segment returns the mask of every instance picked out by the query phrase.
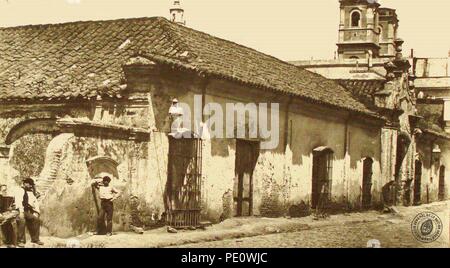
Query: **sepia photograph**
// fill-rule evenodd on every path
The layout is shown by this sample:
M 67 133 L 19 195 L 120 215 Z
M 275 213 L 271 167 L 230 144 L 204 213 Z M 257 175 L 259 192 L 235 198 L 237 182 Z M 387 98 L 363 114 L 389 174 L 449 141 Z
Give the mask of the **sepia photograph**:
M 450 2 L 443 0 L 413 1 L 387 0 L 226 0 L 0 0 L 0 248 L 90 249 L 113 248 L 151 249 L 168 248 L 186 250 L 173 258 L 179 263 L 227 264 L 240 263 L 262 264 L 275 260 L 268 249 L 340 248 L 450 248 L 450 37 L 447 31 L 450 25 Z M 194 249 L 225 249 L 224 254 L 198 254 Z M 234 253 L 234 249 L 258 249 L 257 253 Z

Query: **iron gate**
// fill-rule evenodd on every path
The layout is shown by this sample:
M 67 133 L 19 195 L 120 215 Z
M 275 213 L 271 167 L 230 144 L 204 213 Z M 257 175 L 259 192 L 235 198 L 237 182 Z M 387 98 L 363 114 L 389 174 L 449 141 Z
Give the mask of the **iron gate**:
M 202 140 L 195 138 L 189 139 L 184 138 L 178 139 L 169 136 L 169 152 L 168 171 L 167 190 L 168 204 L 166 210 L 166 219 L 169 226 L 176 228 L 198 227 L 200 222 L 201 204 L 201 187 L 202 165 Z

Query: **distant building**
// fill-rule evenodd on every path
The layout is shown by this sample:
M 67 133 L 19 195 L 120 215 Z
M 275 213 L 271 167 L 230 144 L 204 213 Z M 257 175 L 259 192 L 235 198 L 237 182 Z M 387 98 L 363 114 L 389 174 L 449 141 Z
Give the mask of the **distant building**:
M 398 21 L 397 15 L 395 9 L 381 8 L 379 4 L 375 1 L 340 0 L 340 17 L 339 32 L 338 51 L 339 59 L 359 59 L 359 60 L 375 58 L 385 58 L 395 56 L 395 44 L 394 42 L 397 37 Z
M 435 184 L 438 180 L 442 192 L 449 190 L 442 186 L 448 178 L 444 168 L 450 166 L 450 156 L 440 148 L 449 146 L 450 138 L 450 100 L 445 96 L 450 96 L 450 80 L 448 72 L 449 59 L 423 59 L 403 56 L 402 45 L 404 41 L 398 37 L 399 20 L 395 9 L 381 7 L 376 1 L 360 0 L 340 0 L 340 16 L 338 48 L 338 58 L 331 60 L 308 60 L 290 62 L 295 65 L 334 80 L 346 88 L 354 97 L 385 116 L 387 123 L 383 129 L 382 147 L 384 152 L 390 152 L 386 162 L 382 162 L 383 171 L 392 167 L 391 179 L 395 180 L 397 189 L 397 201 L 406 204 L 429 202 L 431 195 L 443 196 L 433 189 L 440 188 Z M 440 161 L 435 161 L 432 151 L 443 155 Z M 406 190 L 405 185 L 412 185 L 413 190 Z

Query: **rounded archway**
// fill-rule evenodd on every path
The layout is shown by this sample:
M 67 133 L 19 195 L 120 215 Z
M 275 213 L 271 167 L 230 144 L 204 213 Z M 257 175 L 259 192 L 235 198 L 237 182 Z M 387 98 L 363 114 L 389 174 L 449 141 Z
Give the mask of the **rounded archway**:
M 19 123 L 10 129 L 5 139 L 5 144 L 10 145 L 22 137 L 26 135 L 33 134 L 49 134 L 54 135 L 60 132 L 58 127 L 56 123 L 57 119 L 55 118 L 39 118 L 35 119 L 31 119 L 25 120 Z
M 16 183 L 23 177 L 33 177 L 38 178 L 45 165 L 47 148 L 54 137 L 56 135 L 60 132 L 56 122 L 57 118 L 47 117 L 40 118 L 25 118 L 19 119 L 15 125 L 8 126 L 6 130 L 7 135 L 4 138 L 4 144 L 10 148 L 8 163 L 9 172 L 6 179 Z

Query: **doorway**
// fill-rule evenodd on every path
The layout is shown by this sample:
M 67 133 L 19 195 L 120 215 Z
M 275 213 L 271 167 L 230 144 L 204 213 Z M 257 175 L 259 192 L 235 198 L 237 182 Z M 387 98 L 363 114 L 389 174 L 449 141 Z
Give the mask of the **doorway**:
M 243 140 L 237 140 L 236 143 L 235 174 L 233 197 L 234 197 L 234 211 L 236 217 L 251 216 L 253 213 L 253 174 L 259 156 L 260 146 L 259 142 Z
M 314 150 L 313 155 L 313 162 L 312 185 L 312 196 L 311 200 L 313 209 L 316 209 L 318 206 L 321 207 L 327 202 L 331 200 L 331 185 L 333 157 L 333 151 L 325 147 L 321 147 Z
M 371 207 L 372 199 L 372 191 L 373 163 L 373 159 L 369 158 L 366 158 L 363 162 L 363 172 L 362 193 L 362 208 L 367 209 Z
M 167 224 L 172 227 L 177 228 L 198 227 L 200 223 L 201 205 L 201 190 L 202 162 L 202 143 L 201 139 L 194 138 L 190 139 L 186 138 L 177 139 L 169 136 L 169 146 L 168 173 L 165 196 L 166 216 Z
M 445 166 L 441 166 L 439 172 L 439 201 L 443 201 L 446 199 L 445 186 Z
M 421 203 L 421 185 L 422 171 L 422 167 L 423 165 L 421 161 L 417 160 L 415 163 L 415 170 L 414 189 L 414 205 L 420 205 Z

